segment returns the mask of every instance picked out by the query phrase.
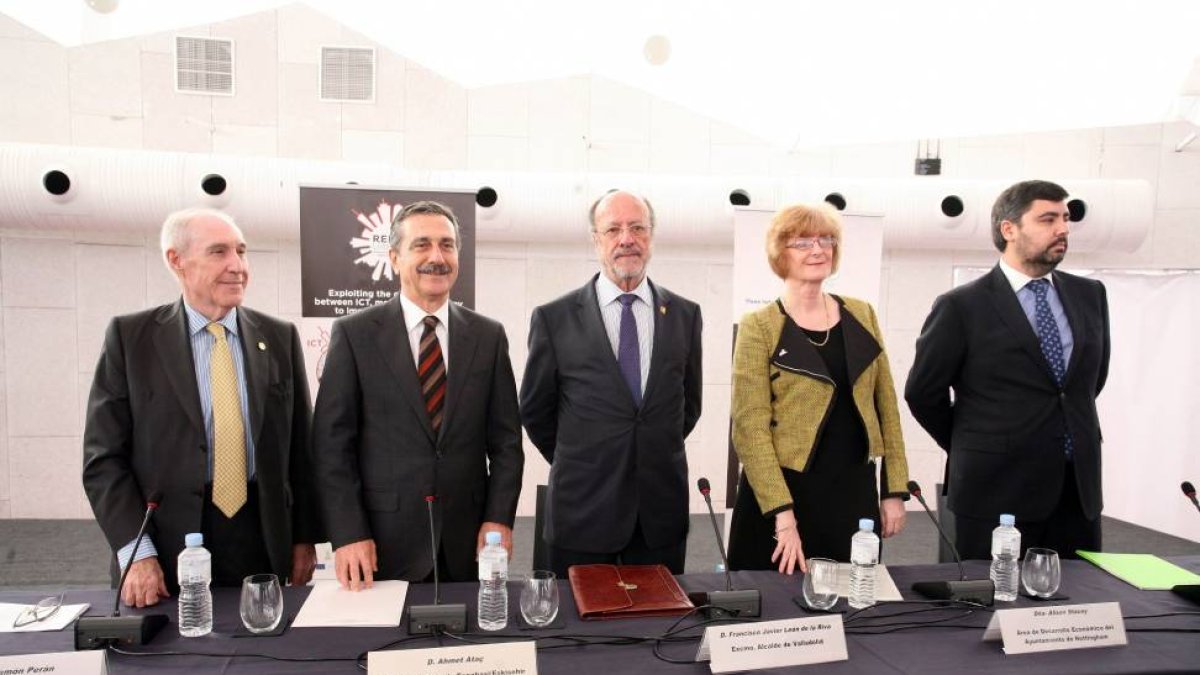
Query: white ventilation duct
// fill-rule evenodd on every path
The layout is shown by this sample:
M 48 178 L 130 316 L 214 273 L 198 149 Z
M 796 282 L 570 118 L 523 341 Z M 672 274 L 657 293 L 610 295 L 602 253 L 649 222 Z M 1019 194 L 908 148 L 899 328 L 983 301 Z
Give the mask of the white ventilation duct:
M 388 165 L 11 144 L 0 145 L 0 228 L 69 231 L 80 229 L 153 234 L 169 211 L 190 206 L 208 205 L 227 209 L 252 238 L 298 239 L 298 189 L 300 185 L 357 185 L 414 188 L 495 189 L 497 201 L 490 208 L 477 208 L 478 239 L 485 242 L 586 242 L 587 209 L 595 197 L 610 188 L 622 188 L 646 194 L 655 206 L 661 240 L 719 246 L 731 244 L 733 216 L 730 193 L 742 189 L 756 208 L 771 210 L 796 201 L 819 202 L 832 192 L 843 196 L 847 210 L 883 215 L 885 245 L 891 248 L 990 250 L 990 207 L 996 196 L 1013 181 L 972 181 L 922 177 L 887 180 L 801 180 L 785 177 L 711 176 L 693 177 L 640 174 L 587 174 L 402 170 Z M 1078 251 L 1110 250 L 1133 251 L 1144 241 L 1153 217 L 1150 185 L 1142 180 L 1062 180 L 1063 186 L 1086 206 L 1086 218 L 1073 225 L 1072 248 Z M 50 169 L 61 170 L 71 181 L 67 194 L 52 196 L 43 183 Z M 205 178 L 213 179 L 210 188 L 222 188 L 216 195 L 205 191 Z

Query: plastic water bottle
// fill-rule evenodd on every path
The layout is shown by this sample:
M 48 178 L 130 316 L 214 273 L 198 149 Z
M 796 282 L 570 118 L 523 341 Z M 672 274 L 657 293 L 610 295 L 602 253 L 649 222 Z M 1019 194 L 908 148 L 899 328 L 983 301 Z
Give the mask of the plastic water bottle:
M 1020 572 L 1019 567 L 1019 560 L 1021 545 L 1021 533 L 1015 526 L 1015 517 L 1011 514 L 1002 514 L 999 519 L 999 526 L 993 530 L 991 549 L 992 557 L 990 577 L 995 586 L 995 601 L 1014 601 L 1017 597 Z
M 501 545 L 501 532 L 491 531 L 486 534 L 486 544 L 478 555 L 480 585 L 478 594 L 477 615 L 479 628 L 490 631 L 503 630 L 508 624 L 508 597 L 506 584 L 508 576 L 508 557 L 506 549 Z
M 203 547 L 203 535 L 199 533 L 190 533 L 185 536 L 186 549 L 178 556 L 177 570 L 180 587 L 178 602 L 179 617 L 178 619 L 180 635 L 184 637 L 199 637 L 211 633 L 213 622 L 212 597 L 210 589 L 211 577 L 211 553 Z
M 874 520 L 867 518 L 859 519 L 859 531 L 853 535 L 851 545 L 850 595 L 847 602 L 851 608 L 864 608 L 875 604 L 875 587 L 876 567 L 878 560 L 880 540 L 874 532 Z

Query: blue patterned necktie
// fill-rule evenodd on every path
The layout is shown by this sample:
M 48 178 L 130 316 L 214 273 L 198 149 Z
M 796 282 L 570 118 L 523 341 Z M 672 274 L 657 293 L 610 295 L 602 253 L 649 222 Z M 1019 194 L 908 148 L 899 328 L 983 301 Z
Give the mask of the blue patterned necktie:
M 622 307 L 619 331 L 618 362 L 619 369 L 629 388 L 636 407 L 640 407 L 642 402 L 640 353 L 636 321 L 632 311 L 632 303 L 637 299 L 636 295 L 627 293 L 618 297 Z
M 1050 366 L 1055 382 L 1061 389 L 1065 379 L 1066 368 L 1060 332 L 1047 299 L 1050 283 L 1046 278 L 1029 281 L 1028 286 L 1033 292 L 1035 297 L 1035 328 L 1042 352 Z M 1073 443 L 1070 433 L 1064 433 L 1064 448 L 1068 457 L 1072 455 Z

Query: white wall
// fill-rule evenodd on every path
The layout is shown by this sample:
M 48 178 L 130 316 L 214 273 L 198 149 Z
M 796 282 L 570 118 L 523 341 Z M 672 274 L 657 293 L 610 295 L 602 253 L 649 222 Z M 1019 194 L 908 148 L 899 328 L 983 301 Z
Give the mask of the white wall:
M 383 162 L 412 169 L 451 169 L 864 178 L 910 176 L 916 142 L 781 152 L 730 126 L 601 77 L 578 77 L 466 90 L 401 56 L 380 49 L 376 104 L 336 104 L 317 101 L 317 61 L 320 44 L 371 45 L 369 41 L 305 7 L 288 7 L 179 33 L 231 37 L 237 44 L 237 97 L 177 95 L 172 86 L 172 33 L 65 49 L 0 15 L 0 99 L 0 141 L 260 156 Z M 0 237 L 0 517 L 90 517 L 79 482 L 80 436 L 91 374 L 108 317 L 174 299 L 177 291 L 158 259 L 155 238 L 78 230 L 49 237 L 16 223 L 3 223 Z M 1109 267 L 1200 267 L 1200 145 L 1176 154 L 1171 149 L 1190 128 L 1182 123 L 942 141 L 944 175 L 955 178 L 1144 178 L 1156 187 L 1155 221 L 1147 242 L 1135 253 L 1072 254 L 1069 265 Z M 650 273 L 656 280 L 703 304 L 705 319 L 705 414 L 688 444 L 693 474 L 713 477 L 715 497 L 723 498 L 729 387 L 732 247 L 662 246 L 656 250 Z M 582 236 L 578 246 L 483 242 L 478 250 L 478 308 L 507 325 L 515 370 L 523 370 L 528 319 L 533 307 L 583 283 L 597 268 Z M 897 383 L 902 387 L 920 326 L 934 297 L 950 287 L 954 265 L 990 265 L 992 252 L 885 251 L 880 308 Z M 300 309 L 298 242 L 290 239 L 252 242 L 252 280 L 247 304 L 298 322 Z M 930 486 L 941 477 L 943 454 L 905 414 L 905 429 L 914 477 Z M 544 478 L 547 465 L 528 447 L 527 487 Z M 583 231 L 583 215 L 561 226 Z M 528 488 L 521 504 L 526 513 L 533 494 Z

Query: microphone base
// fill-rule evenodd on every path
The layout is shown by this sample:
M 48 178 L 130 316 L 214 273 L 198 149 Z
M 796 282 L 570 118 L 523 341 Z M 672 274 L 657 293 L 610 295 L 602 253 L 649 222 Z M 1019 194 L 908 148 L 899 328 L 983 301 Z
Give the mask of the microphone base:
M 937 581 L 917 582 L 912 585 L 912 590 L 930 599 L 971 602 L 991 607 L 994 603 L 995 587 L 993 582 L 988 580 Z
M 708 611 L 709 618 L 750 617 L 759 617 L 761 613 L 761 594 L 759 590 L 735 590 L 731 591 L 712 591 L 707 594 L 707 604 L 712 607 Z
M 1194 584 L 1188 585 L 1177 585 L 1171 588 L 1173 593 L 1194 603 L 1200 604 L 1200 585 Z
M 409 611 L 407 631 L 409 635 L 433 634 L 437 631 L 451 633 L 465 633 L 467 629 L 467 610 L 465 604 L 457 603 L 453 604 L 419 605 L 410 607 Z
M 74 643 L 76 651 L 102 648 L 110 645 L 121 646 L 143 645 L 151 641 L 156 634 L 168 623 L 168 618 L 164 613 L 147 615 L 116 617 L 79 617 L 74 626 Z

